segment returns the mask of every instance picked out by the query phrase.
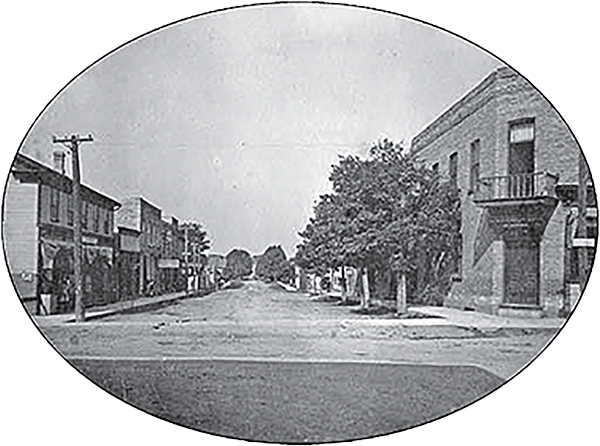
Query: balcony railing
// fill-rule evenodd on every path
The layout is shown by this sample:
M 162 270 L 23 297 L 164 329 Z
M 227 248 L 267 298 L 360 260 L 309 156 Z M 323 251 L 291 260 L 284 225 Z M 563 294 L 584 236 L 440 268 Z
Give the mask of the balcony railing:
M 555 188 L 558 178 L 557 176 L 544 172 L 539 172 L 535 173 L 519 174 L 514 175 L 480 178 L 473 193 L 473 200 L 476 202 L 487 202 L 505 200 L 522 200 L 547 197 L 556 197 Z

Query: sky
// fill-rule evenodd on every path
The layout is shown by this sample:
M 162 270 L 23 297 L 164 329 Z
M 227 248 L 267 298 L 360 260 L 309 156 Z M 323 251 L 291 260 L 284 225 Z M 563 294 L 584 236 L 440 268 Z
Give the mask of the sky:
M 81 145 L 82 182 L 118 200 L 139 194 L 163 210 L 163 215 L 201 222 L 209 232 L 213 252 L 225 254 L 234 248 L 243 248 L 254 254 L 263 252 L 269 245 L 278 244 L 291 256 L 319 195 L 329 190 L 328 173 L 340 154 L 365 154 L 371 144 L 383 136 L 410 144 L 409 140 L 501 63 L 478 48 L 441 30 L 395 15 L 349 7 L 304 4 L 251 7 L 200 16 L 154 32 L 119 49 L 98 61 L 68 85 L 42 114 L 23 143 L 22 152 L 50 165 L 54 147 L 52 135 L 93 134 L 94 142 Z

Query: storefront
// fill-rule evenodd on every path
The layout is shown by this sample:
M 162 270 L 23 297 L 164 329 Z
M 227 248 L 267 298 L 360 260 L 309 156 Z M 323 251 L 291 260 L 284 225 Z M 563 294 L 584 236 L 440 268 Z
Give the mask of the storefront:
M 40 239 L 40 251 L 39 274 L 40 280 L 39 287 L 41 314 L 67 313 L 74 311 L 74 296 L 75 292 L 74 281 L 74 248 L 73 243 L 54 240 Z M 82 248 L 82 283 L 83 299 L 85 307 L 89 307 L 109 304 L 116 300 L 116 293 L 113 276 L 113 247 L 84 244 Z

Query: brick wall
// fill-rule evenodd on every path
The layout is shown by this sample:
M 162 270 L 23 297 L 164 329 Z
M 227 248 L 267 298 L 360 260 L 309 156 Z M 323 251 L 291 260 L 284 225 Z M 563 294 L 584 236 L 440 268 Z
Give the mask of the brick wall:
M 535 118 L 535 171 L 546 171 L 559 176 L 559 183 L 578 183 L 578 145 L 567 126 L 547 100 L 524 79 L 508 68 L 501 68 L 493 73 L 413 139 L 411 149 L 419 159 L 429 165 L 438 163 L 441 175 L 447 175 L 450 154 L 458 152 L 458 184 L 460 191 L 462 213 L 463 253 L 461 269 L 462 275 L 461 280 L 454 283 L 445 304 L 459 308 L 470 308 L 495 313 L 502 300 L 504 289 L 504 242 L 500 240 L 494 242 L 479 261 L 474 265 L 474 241 L 483 211 L 473 203 L 470 186 L 470 145 L 475 139 L 480 139 L 480 177 L 506 175 L 508 167 L 508 139 L 510 122 L 522 118 Z M 555 315 L 561 305 L 564 288 L 564 231 L 567 210 L 560 203 L 549 221 L 540 246 L 540 301 L 547 315 Z

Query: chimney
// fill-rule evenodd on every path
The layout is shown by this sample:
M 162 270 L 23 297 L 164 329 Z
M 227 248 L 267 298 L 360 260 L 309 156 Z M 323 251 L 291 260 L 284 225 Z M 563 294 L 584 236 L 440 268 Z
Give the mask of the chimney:
M 63 175 L 65 174 L 65 153 L 62 151 L 56 151 L 53 153 L 54 169 Z

